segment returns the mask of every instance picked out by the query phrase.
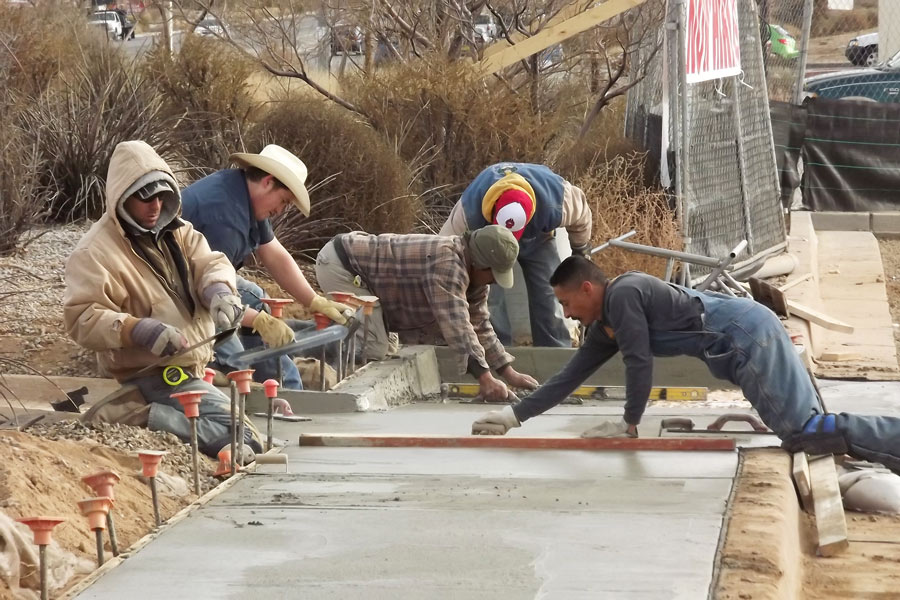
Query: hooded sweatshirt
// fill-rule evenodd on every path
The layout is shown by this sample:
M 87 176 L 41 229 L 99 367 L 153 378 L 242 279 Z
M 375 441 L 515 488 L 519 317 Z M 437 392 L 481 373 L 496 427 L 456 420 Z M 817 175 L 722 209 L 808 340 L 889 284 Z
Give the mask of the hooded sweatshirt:
M 107 177 L 107 210 L 81 239 L 66 264 L 65 275 L 67 287 L 64 296 L 64 322 L 70 337 L 79 345 L 98 352 L 101 366 L 119 381 L 129 380 L 140 369 L 159 359 L 150 352 L 133 344 L 129 334 L 137 319 L 150 317 L 178 329 L 191 345 L 215 334 L 215 326 L 209 311 L 200 301 L 202 290 L 214 283 L 224 283 L 235 291 L 235 271 L 223 253 L 211 251 L 204 237 L 179 216 L 181 205 L 179 193 L 165 195 L 159 220 L 152 230 L 141 228 L 125 211 L 122 204 L 133 193 L 151 181 L 164 179 L 178 189 L 170 168 L 149 145 L 141 141 L 121 142 L 113 152 Z M 198 377 L 213 356 L 212 346 L 206 345 L 173 359 L 168 364 L 179 365 Z

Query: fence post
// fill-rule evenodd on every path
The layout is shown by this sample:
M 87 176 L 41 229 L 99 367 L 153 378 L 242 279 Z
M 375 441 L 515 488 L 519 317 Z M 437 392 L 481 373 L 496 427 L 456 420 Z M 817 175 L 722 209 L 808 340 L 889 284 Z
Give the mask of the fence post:
M 797 71 L 797 78 L 793 92 L 794 103 L 800 105 L 803 99 L 803 90 L 807 63 L 813 11 L 813 0 L 804 0 L 802 29 L 801 36 L 801 45 L 800 54 L 798 58 L 799 64 Z

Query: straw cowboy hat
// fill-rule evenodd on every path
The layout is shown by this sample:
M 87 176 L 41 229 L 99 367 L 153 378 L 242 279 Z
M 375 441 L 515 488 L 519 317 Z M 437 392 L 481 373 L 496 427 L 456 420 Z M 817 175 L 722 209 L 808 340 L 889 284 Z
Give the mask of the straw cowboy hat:
M 310 213 L 310 204 L 309 195 L 305 185 L 308 173 L 306 165 L 292 153 L 275 144 L 268 144 L 259 154 L 245 153 L 234 153 L 230 155 L 230 160 L 242 167 L 255 167 L 273 176 L 287 187 L 293 193 L 295 206 L 307 217 Z

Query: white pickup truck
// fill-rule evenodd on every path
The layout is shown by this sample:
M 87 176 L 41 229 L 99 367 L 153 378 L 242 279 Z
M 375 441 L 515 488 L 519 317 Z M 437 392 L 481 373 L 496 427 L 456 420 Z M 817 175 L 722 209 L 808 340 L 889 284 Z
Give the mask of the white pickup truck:
M 878 31 L 857 36 L 850 40 L 845 51 L 845 55 L 852 64 L 860 66 L 871 66 L 878 63 Z

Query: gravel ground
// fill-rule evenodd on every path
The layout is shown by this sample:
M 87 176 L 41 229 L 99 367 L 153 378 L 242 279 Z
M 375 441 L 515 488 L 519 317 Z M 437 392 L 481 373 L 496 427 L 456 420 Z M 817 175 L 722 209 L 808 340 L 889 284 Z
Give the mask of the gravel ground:
M 181 442 L 173 433 L 153 431 L 143 428 L 126 425 L 103 423 L 84 423 L 74 420 L 66 420 L 46 425 L 38 424 L 29 428 L 28 433 L 51 440 L 70 440 L 75 441 L 92 440 L 104 446 L 131 454 L 143 449 L 162 450 L 169 452 L 163 459 L 163 468 L 167 473 L 181 477 L 190 484 L 193 479 L 192 463 L 190 446 Z M 220 483 L 212 476 L 216 464 L 203 456 L 200 463 L 200 476 L 201 494 Z

